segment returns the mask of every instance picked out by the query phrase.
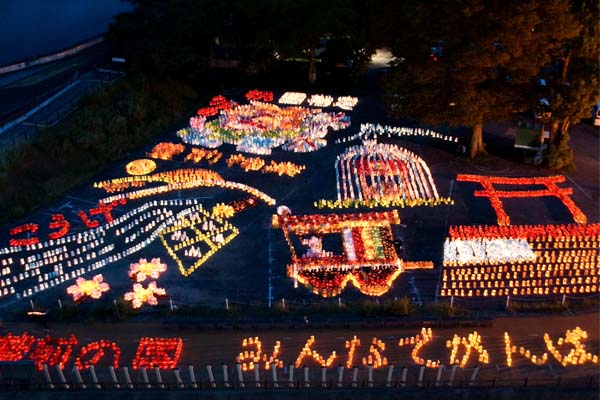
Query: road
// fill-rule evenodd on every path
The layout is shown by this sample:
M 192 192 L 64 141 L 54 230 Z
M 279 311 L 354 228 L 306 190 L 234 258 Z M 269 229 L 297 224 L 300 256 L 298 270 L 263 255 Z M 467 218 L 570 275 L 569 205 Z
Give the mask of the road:
M 86 73 L 101 65 L 105 64 L 109 61 L 110 48 L 108 44 L 103 42 L 70 57 L 45 65 L 5 75 L 0 78 L 0 124 L 3 124 L 26 111 Z
M 0 78 L 0 126 L 16 120 L 50 99 L 53 99 L 51 103 L 9 130 L 2 132 L 0 136 L 0 147 L 17 144 L 20 140 L 30 138 L 39 128 L 53 125 L 71 111 L 73 106 L 82 95 L 101 86 L 107 81 L 115 79 L 118 75 L 99 72 L 97 68 L 108 63 L 110 52 L 108 44 L 100 43 L 73 56 L 45 65 L 5 75 Z

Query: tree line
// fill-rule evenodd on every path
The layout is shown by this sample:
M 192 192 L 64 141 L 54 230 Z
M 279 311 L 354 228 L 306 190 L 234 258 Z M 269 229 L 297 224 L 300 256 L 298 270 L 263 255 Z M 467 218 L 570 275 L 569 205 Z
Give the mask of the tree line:
M 546 118 L 542 121 L 551 127 L 550 166 L 558 170 L 572 165 L 572 155 L 568 145 L 569 127 L 588 115 L 599 97 L 599 2 L 594 0 L 430 0 L 425 2 L 416 0 L 228 0 L 128 0 L 134 4 L 133 12 L 117 16 L 107 36 L 118 49 L 131 60 L 132 68 L 193 83 L 202 81 L 217 48 L 231 48 L 242 70 L 268 74 L 281 60 L 302 58 L 307 64 L 306 74 L 310 83 L 317 80 L 317 60 L 331 64 L 346 64 L 354 75 L 361 74 L 376 48 L 389 48 L 396 60 L 385 80 L 384 89 L 390 114 L 399 117 L 409 117 L 423 123 L 469 126 L 472 130 L 469 151 L 471 158 L 484 153 L 483 124 L 485 120 L 505 120 L 518 113 L 532 109 Z M 324 42 L 326 49 L 323 54 L 316 54 Z
M 599 98 L 599 2 L 595 0 L 529 0 L 511 1 L 489 0 L 293 0 L 128 0 L 134 4 L 132 12 L 117 16 L 106 35 L 116 54 L 126 58 L 129 74 L 123 81 L 81 101 L 78 111 L 59 124 L 40 133 L 31 141 L 3 151 L 0 160 L 0 223 L 18 218 L 43 204 L 47 204 L 162 133 L 166 127 L 176 123 L 200 104 L 199 96 L 213 94 L 224 86 L 209 68 L 212 60 L 230 55 L 240 65 L 236 76 L 259 76 L 258 82 L 272 82 L 273 72 L 288 60 L 302 60 L 296 69 L 284 70 L 318 85 L 329 78 L 321 72 L 341 67 L 349 73 L 350 78 L 360 76 L 377 48 L 387 48 L 396 56 L 383 85 L 388 111 L 392 116 L 413 119 L 421 123 L 471 127 L 473 132 L 470 149 L 471 157 L 483 153 L 483 121 L 503 120 L 531 108 L 539 113 L 553 133 L 548 155 L 548 167 L 562 169 L 572 166 L 572 153 L 568 144 L 570 127 L 586 116 Z M 344 92 L 349 93 L 352 80 L 344 83 Z

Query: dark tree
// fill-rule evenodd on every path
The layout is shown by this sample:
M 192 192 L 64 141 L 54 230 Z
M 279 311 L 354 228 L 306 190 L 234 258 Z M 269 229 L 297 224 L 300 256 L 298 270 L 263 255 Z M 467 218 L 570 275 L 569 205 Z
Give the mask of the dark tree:
M 124 56 L 130 59 L 135 69 L 181 79 L 191 78 L 196 79 L 206 70 L 216 47 L 225 46 L 235 52 L 242 67 L 249 72 L 267 71 L 277 60 L 300 57 L 308 59 L 310 83 L 316 81 L 316 49 L 320 41 L 331 38 L 332 54 L 342 55 L 359 69 L 367 63 L 371 54 L 366 6 L 359 0 L 332 0 L 328 1 L 308 0 L 169 0 L 130 0 L 135 6 L 131 13 L 119 15 L 107 34 L 108 38 Z
M 305 57 L 309 62 L 308 79 L 311 84 L 317 80 L 316 58 L 316 50 L 321 40 L 328 40 L 331 53 L 338 52 L 342 53 L 354 63 L 361 65 L 369 58 L 372 51 L 369 47 L 367 23 L 364 3 L 357 0 L 331 0 L 327 1 L 315 0 L 298 0 L 294 1 L 280 1 L 280 8 L 277 19 L 273 22 L 275 27 L 275 38 L 277 51 L 283 57 Z
M 549 62 L 551 53 L 559 49 L 564 40 L 575 37 L 578 31 L 567 2 L 562 0 L 525 0 L 516 2 L 493 0 L 433 0 L 416 3 L 413 9 L 401 14 L 399 23 L 392 25 L 397 27 L 390 46 L 399 61 L 388 81 L 387 90 L 388 105 L 392 115 L 414 118 L 426 123 L 470 126 L 472 130 L 469 151 L 471 157 L 485 153 L 483 138 L 483 122 L 490 119 L 506 119 L 514 113 L 525 110 L 532 80 L 539 74 L 540 68 Z
M 155 0 L 130 0 L 134 5 L 132 12 L 118 15 L 107 33 L 107 38 L 116 48 L 117 52 L 127 58 L 131 69 L 170 78 L 185 79 L 197 79 L 206 69 L 212 40 L 222 27 L 226 12 L 217 2 L 209 0 L 173 0 L 169 1 Z
M 600 50 L 600 2 L 591 0 L 574 1 L 572 11 L 577 21 L 574 26 L 565 29 L 579 30 L 579 34 L 575 37 L 563 41 L 561 47 L 553 53 L 551 62 L 543 68 L 531 100 L 533 105 L 537 108 L 538 114 L 545 116 L 544 122 L 550 124 L 551 140 L 548 155 L 548 166 L 553 169 L 571 169 L 573 165 L 573 155 L 568 143 L 569 139 L 569 127 L 584 118 L 589 117 L 592 108 L 600 98 L 599 74 Z M 538 102 L 540 98 L 547 99 L 547 104 Z

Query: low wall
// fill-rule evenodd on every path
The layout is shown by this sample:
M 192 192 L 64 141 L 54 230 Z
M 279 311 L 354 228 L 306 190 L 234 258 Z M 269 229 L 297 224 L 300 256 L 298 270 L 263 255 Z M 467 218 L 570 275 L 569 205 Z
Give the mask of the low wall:
M 58 60 L 68 56 L 70 56 L 104 41 L 104 36 L 99 36 L 78 44 L 74 46 L 55 53 L 40 56 L 34 59 L 29 59 L 15 63 L 3 66 L 0 66 L 0 75 L 1 75 L 17 71 Z

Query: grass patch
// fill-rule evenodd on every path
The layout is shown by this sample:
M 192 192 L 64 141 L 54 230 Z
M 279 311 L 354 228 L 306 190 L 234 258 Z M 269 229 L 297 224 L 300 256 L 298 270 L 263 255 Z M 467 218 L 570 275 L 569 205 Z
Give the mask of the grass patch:
M 507 311 L 511 312 L 528 313 L 551 312 L 563 312 L 569 309 L 566 304 L 561 304 L 561 301 L 525 302 L 520 302 L 512 300 L 509 305 Z
M 135 75 L 123 79 L 99 92 L 86 96 L 79 102 L 78 111 L 53 127 L 40 131 L 32 140 L 3 151 L 0 155 L 0 207 L 4 212 L 0 216 L 0 224 L 5 224 L 57 199 L 74 187 L 86 181 L 113 162 L 123 159 L 132 151 L 146 144 L 163 133 L 166 128 L 180 120 L 182 115 L 189 114 L 198 96 L 196 92 L 187 86 L 173 81 L 152 80 L 140 75 Z

